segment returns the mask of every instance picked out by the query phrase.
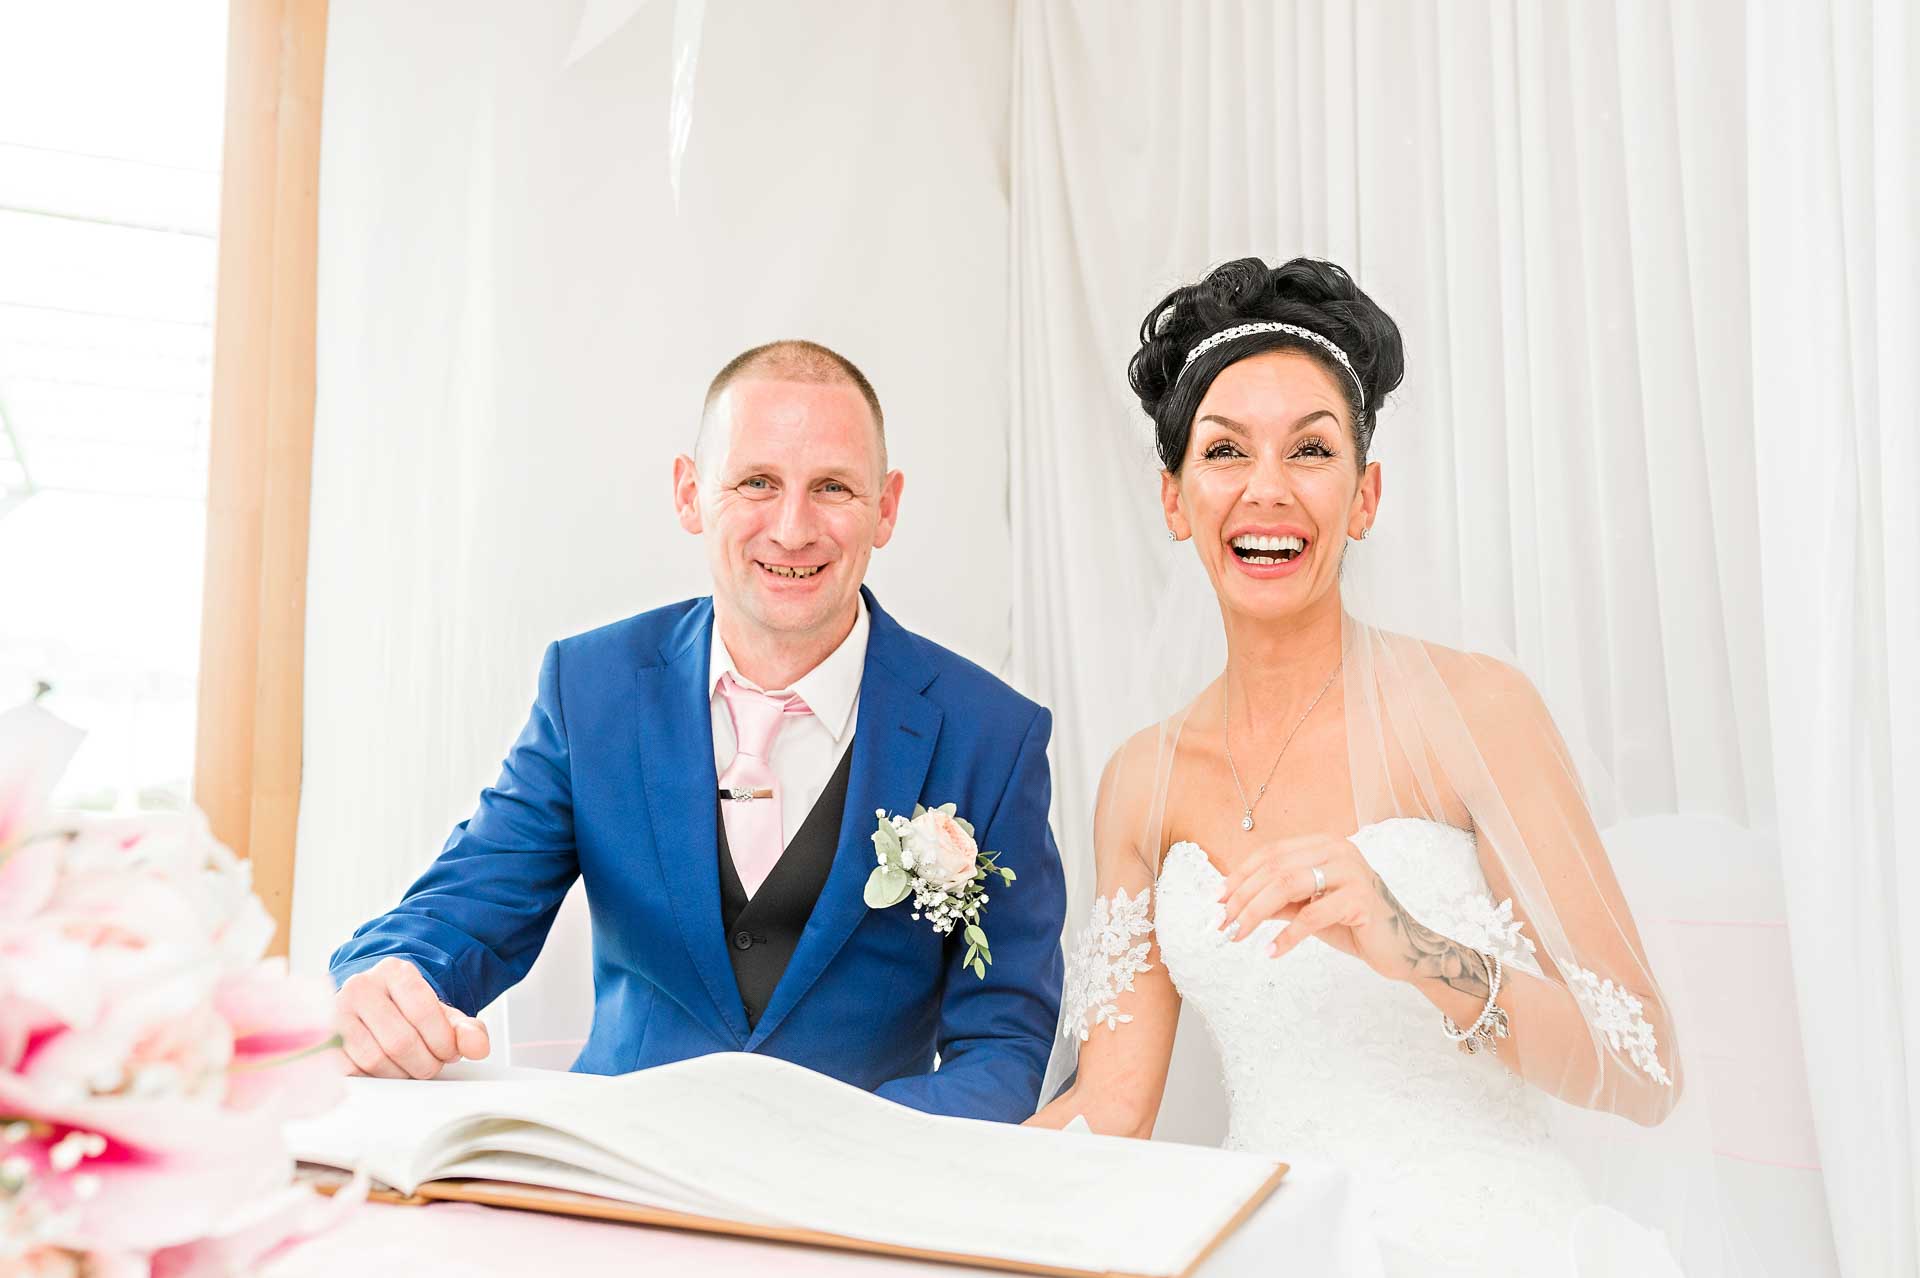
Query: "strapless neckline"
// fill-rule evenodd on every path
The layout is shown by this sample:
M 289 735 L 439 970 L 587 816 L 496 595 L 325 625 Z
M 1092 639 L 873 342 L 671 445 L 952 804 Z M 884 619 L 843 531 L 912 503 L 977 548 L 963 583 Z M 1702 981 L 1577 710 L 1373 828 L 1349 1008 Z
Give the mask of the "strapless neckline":
M 1260 945 L 1285 925 L 1268 920 L 1242 943 L 1219 932 L 1221 872 L 1198 842 L 1183 840 L 1170 845 L 1155 884 L 1155 930 L 1164 964 L 1181 995 L 1203 1018 L 1220 1055 L 1230 1109 L 1228 1145 L 1290 1159 L 1320 1158 L 1346 1166 L 1366 1190 L 1376 1229 L 1407 1254 L 1439 1258 L 1473 1255 L 1474 1241 L 1497 1236 L 1514 1267 L 1476 1268 L 1475 1272 L 1564 1273 L 1572 1224 L 1590 1202 L 1577 1174 L 1552 1143 L 1542 1098 L 1493 1059 L 1463 1055 L 1441 1034 L 1441 1014 L 1413 986 L 1384 979 L 1351 955 L 1312 940 L 1276 961 Z M 1500 953 L 1504 962 L 1536 970 L 1524 931 L 1488 890 L 1472 832 L 1415 817 L 1364 826 L 1350 838 L 1403 905 L 1425 924 L 1463 944 Z

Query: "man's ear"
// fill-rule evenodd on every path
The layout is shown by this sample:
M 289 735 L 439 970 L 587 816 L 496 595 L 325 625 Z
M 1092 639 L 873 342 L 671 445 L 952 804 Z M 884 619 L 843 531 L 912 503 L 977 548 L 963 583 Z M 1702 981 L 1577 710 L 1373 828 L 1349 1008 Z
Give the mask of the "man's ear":
M 674 503 L 680 524 L 688 533 L 699 534 L 703 532 L 698 468 L 692 456 L 683 454 L 676 457 L 673 466 Z
M 904 485 L 904 474 L 896 469 L 888 473 L 881 488 L 878 519 L 873 543 L 874 549 L 884 547 L 891 538 L 897 522 L 900 500 Z

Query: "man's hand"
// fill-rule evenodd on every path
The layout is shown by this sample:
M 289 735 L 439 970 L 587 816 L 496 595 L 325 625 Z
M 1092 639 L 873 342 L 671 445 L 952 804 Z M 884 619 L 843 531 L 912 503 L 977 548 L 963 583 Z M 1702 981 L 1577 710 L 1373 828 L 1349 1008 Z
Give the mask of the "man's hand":
M 484 1059 L 491 1049 L 484 1023 L 440 1002 L 428 982 L 411 963 L 396 957 L 387 957 L 374 966 L 347 979 L 336 994 L 335 1009 L 337 1026 L 354 1073 L 385 1078 L 430 1079 L 446 1064 L 463 1058 Z

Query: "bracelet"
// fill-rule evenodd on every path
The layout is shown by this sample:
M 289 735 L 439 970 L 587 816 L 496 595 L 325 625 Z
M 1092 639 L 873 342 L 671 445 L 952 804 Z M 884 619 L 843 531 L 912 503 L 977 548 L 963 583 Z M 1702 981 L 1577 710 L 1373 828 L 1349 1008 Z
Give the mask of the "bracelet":
M 1511 1031 L 1506 1011 L 1498 1006 L 1496 1001 L 1502 986 L 1503 968 L 1499 958 L 1491 953 L 1479 952 L 1486 969 L 1489 994 L 1485 1007 L 1472 1026 L 1462 1032 L 1450 1016 L 1443 1014 L 1443 1031 L 1449 1040 L 1459 1043 L 1462 1051 L 1470 1055 L 1493 1048 L 1495 1038 L 1507 1038 Z

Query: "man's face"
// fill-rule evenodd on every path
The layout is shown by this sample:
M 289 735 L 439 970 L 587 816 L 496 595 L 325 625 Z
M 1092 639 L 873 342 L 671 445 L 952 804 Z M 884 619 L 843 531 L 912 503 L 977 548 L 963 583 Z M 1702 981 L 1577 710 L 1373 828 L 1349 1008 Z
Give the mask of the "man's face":
M 683 456 L 675 462 L 676 501 L 682 526 L 705 538 L 715 597 L 733 622 L 775 640 L 809 638 L 850 626 L 871 553 L 892 537 L 903 479 L 899 472 L 883 473 L 878 432 L 866 401 L 853 385 L 748 378 L 731 384 L 710 408 L 699 459 Z

